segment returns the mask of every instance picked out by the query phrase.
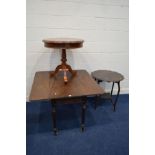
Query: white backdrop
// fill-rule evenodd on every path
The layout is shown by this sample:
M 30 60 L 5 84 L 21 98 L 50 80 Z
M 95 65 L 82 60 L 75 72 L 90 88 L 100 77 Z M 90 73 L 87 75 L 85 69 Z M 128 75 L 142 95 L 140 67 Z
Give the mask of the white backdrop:
M 128 17 L 129 10 L 128 0 L 27 0 L 27 42 L 26 40 L 27 46 L 27 64 L 26 68 L 27 74 L 26 80 L 27 90 L 27 100 L 29 95 L 32 84 L 33 79 L 36 71 L 46 70 L 50 70 L 54 69 L 60 62 L 60 53 L 56 52 L 52 49 L 45 48 L 42 41 L 44 38 L 55 37 L 71 37 L 84 39 L 84 47 L 82 48 L 72 50 L 67 52 L 68 63 L 75 69 L 85 69 L 90 72 L 99 69 L 107 69 L 117 71 L 121 73 L 125 76 L 125 80 L 121 82 L 121 93 L 128 93 L 129 85 L 129 80 L 128 76 L 129 68 L 129 58 Z M 110 84 L 102 84 L 102 86 L 109 90 L 111 86 Z

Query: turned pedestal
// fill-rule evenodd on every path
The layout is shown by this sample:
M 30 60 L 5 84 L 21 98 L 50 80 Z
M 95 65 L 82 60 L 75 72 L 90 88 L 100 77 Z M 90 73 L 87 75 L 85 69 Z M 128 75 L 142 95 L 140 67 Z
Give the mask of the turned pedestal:
M 69 64 L 67 64 L 66 50 L 67 51 L 66 49 L 70 49 L 79 48 L 83 46 L 83 42 L 85 42 L 81 39 L 69 38 L 48 38 L 50 39 L 45 39 L 43 40 L 44 44 L 44 46 L 48 48 L 52 48 L 61 49 L 61 64 L 56 67 L 54 73 L 51 73 L 51 77 L 58 73 L 59 71 L 63 71 L 64 75 L 64 82 L 67 83 L 68 81 L 67 72 L 69 72 L 73 75 L 72 76 L 76 75 L 76 70 L 75 72 Z

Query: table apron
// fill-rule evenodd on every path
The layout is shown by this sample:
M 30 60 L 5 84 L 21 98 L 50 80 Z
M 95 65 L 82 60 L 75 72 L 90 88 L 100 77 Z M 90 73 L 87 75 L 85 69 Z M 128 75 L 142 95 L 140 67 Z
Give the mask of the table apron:
M 51 102 L 53 102 L 57 104 L 57 103 L 66 104 L 70 104 L 81 103 L 87 100 L 88 97 L 86 96 L 83 97 L 82 95 L 81 97 L 71 98 L 55 99 L 51 99 Z

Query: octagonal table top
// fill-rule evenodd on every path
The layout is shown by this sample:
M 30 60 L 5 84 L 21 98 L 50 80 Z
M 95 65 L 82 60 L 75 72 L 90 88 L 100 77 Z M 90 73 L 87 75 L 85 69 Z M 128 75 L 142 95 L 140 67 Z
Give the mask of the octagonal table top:
M 98 80 L 109 82 L 118 82 L 123 80 L 124 78 L 125 77 L 121 74 L 117 72 L 109 70 L 97 70 L 91 73 L 93 78 L 97 79 Z

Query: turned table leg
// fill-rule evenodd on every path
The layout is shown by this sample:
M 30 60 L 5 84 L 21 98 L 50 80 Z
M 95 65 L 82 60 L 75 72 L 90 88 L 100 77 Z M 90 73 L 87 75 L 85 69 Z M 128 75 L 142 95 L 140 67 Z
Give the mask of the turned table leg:
M 54 135 L 57 135 L 58 131 L 56 125 L 56 105 L 54 100 L 51 101 L 52 109 L 52 119 L 53 129 Z
M 84 122 L 85 124 L 85 117 L 86 105 L 87 99 L 85 97 L 82 104 L 81 118 L 81 131 L 83 132 L 85 127 Z

